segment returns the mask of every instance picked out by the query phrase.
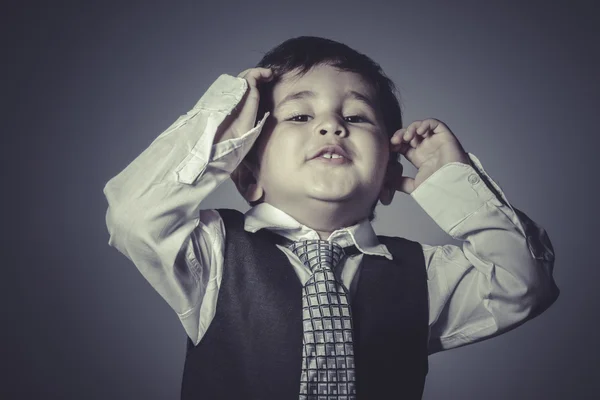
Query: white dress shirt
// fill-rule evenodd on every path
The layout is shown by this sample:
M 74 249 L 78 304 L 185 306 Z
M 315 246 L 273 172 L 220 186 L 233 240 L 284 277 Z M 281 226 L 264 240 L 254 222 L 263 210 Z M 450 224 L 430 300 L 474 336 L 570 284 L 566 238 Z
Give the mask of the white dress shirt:
M 108 243 L 130 259 L 148 281 L 176 312 L 187 334 L 196 345 L 201 341 L 215 314 L 224 265 L 225 229 L 217 210 L 201 210 L 203 200 L 225 180 L 244 158 L 260 133 L 268 114 L 251 130 L 241 137 L 213 144 L 217 128 L 240 101 L 248 87 L 245 79 L 221 74 L 188 114 L 181 116 L 122 171 L 105 185 L 104 192 L 109 205 L 105 219 L 110 236 Z M 461 247 L 453 245 L 434 246 L 422 244 L 427 272 L 429 299 L 429 354 L 483 340 L 507 331 L 538 315 L 552 304 L 560 293 L 553 280 L 554 252 L 546 232 L 523 213 L 512 206 L 498 185 L 487 175 L 476 156 L 468 153 L 472 165 L 455 162 L 444 166 L 429 177 L 410 195 L 445 232 L 462 243 Z M 392 257 L 387 248 L 379 242 L 370 222 L 366 219 L 355 225 L 334 231 L 329 238 L 344 247 L 354 244 L 361 253 L 344 259 L 336 269 L 336 273 L 353 296 L 359 276 L 362 253 Z M 250 209 L 245 215 L 245 231 L 268 229 L 292 240 L 320 239 L 316 232 L 270 204 L 263 203 Z M 308 280 L 310 272 L 290 250 L 277 245 L 286 255 L 302 284 Z

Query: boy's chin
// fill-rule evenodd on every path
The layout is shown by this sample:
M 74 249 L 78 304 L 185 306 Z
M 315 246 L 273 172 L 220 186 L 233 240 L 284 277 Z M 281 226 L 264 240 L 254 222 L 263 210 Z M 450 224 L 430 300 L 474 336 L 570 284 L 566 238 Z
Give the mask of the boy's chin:
M 360 186 L 357 182 L 350 180 L 340 181 L 334 182 L 313 182 L 304 186 L 304 190 L 307 196 L 308 197 L 325 201 L 342 201 L 344 202 L 352 200 L 354 198 L 360 198 L 363 194 Z
M 329 190 L 312 190 L 307 194 L 307 198 L 320 201 L 327 203 L 332 203 L 332 205 L 342 205 L 345 203 L 351 202 L 352 199 L 357 197 L 357 194 L 355 192 L 347 190 L 336 190 L 332 188 L 327 189 Z
M 311 203 L 311 207 L 316 207 L 321 208 L 322 211 L 336 213 L 341 211 L 349 213 L 356 216 L 363 213 L 363 211 L 368 215 L 371 203 L 369 205 L 365 205 L 364 196 L 358 196 L 353 193 L 342 195 L 324 195 L 322 194 L 309 197 Z

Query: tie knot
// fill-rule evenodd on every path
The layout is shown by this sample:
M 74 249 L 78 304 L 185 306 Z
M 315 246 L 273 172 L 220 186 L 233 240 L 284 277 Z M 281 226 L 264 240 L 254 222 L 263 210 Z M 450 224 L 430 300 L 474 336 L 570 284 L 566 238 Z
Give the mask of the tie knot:
M 328 267 L 333 270 L 337 264 L 345 254 L 341 246 L 335 243 L 325 240 L 305 240 L 293 242 L 288 246 L 293 253 L 297 255 L 300 260 L 313 271 L 319 266 L 323 268 Z

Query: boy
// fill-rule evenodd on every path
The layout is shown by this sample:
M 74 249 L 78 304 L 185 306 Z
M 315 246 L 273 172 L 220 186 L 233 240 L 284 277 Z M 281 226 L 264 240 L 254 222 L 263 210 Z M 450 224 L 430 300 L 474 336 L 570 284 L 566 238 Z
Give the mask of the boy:
M 487 176 L 476 156 L 465 152 L 449 128 L 436 118 L 414 122 L 403 129 L 400 109 L 392 83 L 372 60 L 340 43 L 321 38 L 301 37 L 286 41 L 265 55 L 259 65 L 236 76 L 221 75 L 193 108 L 158 137 L 135 161 L 107 183 L 109 244 L 127 256 L 178 315 L 188 336 L 181 398 L 270 399 L 330 399 L 421 398 L 428 369 L 427 355 L 497 336 L 542 313 L 560 294 L 552 278 L 554 251 L 544 230 L 509 204 L 499 187 Z M 463 241 L 463 246 L 428 246 L 402 238 L 376 236 L 370 224 L 376 203 L 390 204 L 396 190 L 410 194 L 448 235 Z M 234 210 L 200 210 L 203 199 L 229 176 L 252 208 L 244 215 Z M 414 178 L 402 176 L 402 167 L 394 158 L 400 153 L 419 170 Z

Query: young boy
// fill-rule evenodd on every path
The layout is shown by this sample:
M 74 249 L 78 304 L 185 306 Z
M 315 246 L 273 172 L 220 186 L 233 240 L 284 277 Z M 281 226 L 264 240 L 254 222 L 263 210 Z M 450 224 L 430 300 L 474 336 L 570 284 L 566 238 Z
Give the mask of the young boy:
M 394 86 L 374 61 L 340 43 L 321 38 L 301 37 L 286 41 L 265 55 L 259 65 L 234 77 L 222 74 L 191 111 L 177 120 L 103 189 L 109 204 L 106 221 L 110 235 L 109 244 L 127 256 L 178 315 L 189 337 L 181 393 L 183 399 L 334 399 L 421 398 L 428 369 L 427 355 L 497 336 L 542 313 L 560 294 L 552 276 L 554 252 L 546 232 L 510 203 L 473 154 L 466 153 L 448 126 L 436 119 L 417 120 L 404 128 Z M 463 242 L 462 246 L 431 246 L 396 237 L 376 236 L 371 224 L 376 203 L 391 204 L 395 190 L 410 194 L 447 234 Z M 204 198 L 230 176 L 252 208 L 245 214 L 232 210 L 200 210 Z M 402 176 L 402 165 L 395 161 L 400 153 L 419 170 L 414 178 Z

